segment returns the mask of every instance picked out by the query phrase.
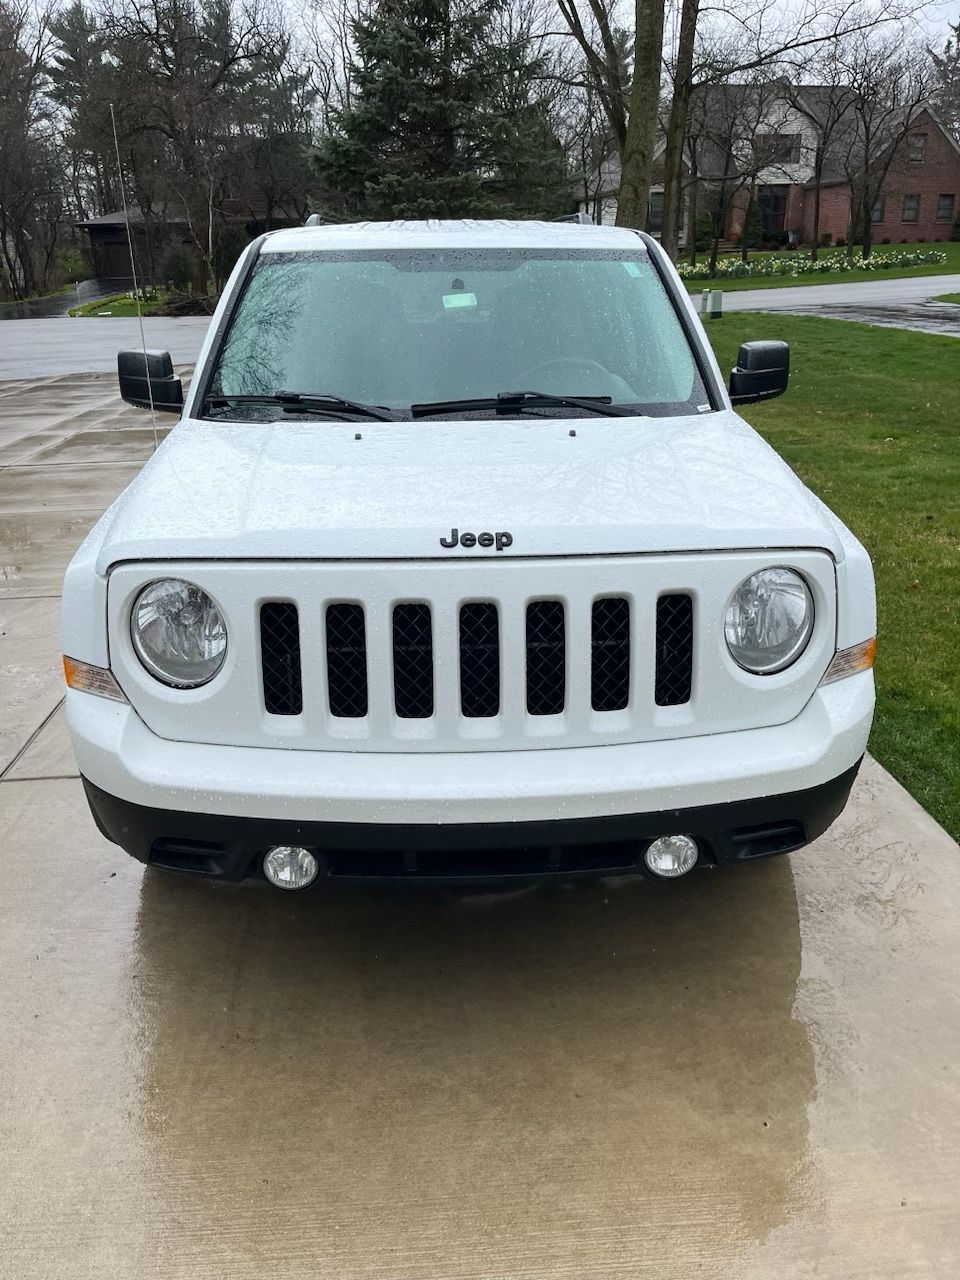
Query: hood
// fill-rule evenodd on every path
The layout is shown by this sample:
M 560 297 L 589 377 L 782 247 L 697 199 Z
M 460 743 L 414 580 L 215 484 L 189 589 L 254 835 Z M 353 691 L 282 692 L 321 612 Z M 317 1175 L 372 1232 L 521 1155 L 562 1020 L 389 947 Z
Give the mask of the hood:
M 772 449 L 733 411 L 674 418 L 476 420 L 387 424 L 314 420 L 263 424 L 181 421 L 109 512 L 97 564 L 101 573 L 117 562 L 160 559 L 396 559 L 557 556 L 771 548 L 823 548 L 842 559 L 838 536 L 824 508 Z M 493 535 L 493 543 L 443 546 L 452 541 L 452 534 Z

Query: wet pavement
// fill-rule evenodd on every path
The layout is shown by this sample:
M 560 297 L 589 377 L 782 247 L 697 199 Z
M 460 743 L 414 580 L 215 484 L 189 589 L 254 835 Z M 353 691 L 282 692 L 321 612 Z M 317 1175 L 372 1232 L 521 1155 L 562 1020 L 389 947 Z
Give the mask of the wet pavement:
M 0 384 L 0 823 L 7 863 L 0 908 L 0 1269 L 3 1279 L 335 1280 L 635 1280 L 898 1280 L 960 1274 L 960 1000 L 960 850 L 878 766 L 868 761 L 845 816 L 804 853 L 669 884 L 623 881 L 502 895 L 346 890 L 289 897 L 268 889 L 199 883 L 145 870 L 99 836 L 87 812 L 61 720 L 57 630 L 59 580 L 73 546 L 153 447 L 148 417 L 117 402 L 112 375 Z
M 132 279 L 119 279 L 85 280 L 58 293 L 22 301 L 0 302 L 0 321 L 10 320 L 41 319 L 66 316 L 72 307 L 112 295 L 132 287 Z
M 960 305 L 928 301 L 934 296 L 950 292 L 960 292 L 960 274 L 891 280 L 880 278 L 866 282 L 832 285 L 810 285 L 793 288 L 731 291 L 724 294 L 723 305 L 725 311 L 782 311 L 797 314 L 808 314 L 857 322 L 960 337 Z

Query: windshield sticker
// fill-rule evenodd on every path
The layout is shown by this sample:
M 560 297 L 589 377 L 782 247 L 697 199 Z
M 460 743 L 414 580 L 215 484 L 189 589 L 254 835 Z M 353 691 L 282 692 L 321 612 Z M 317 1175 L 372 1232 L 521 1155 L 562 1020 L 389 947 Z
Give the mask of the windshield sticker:
M 622 264 L 627 274 L 634 278 L 640 278 L 642 275 L 642 271 L 637 263 L 630 261 L 624 261 Z
M 443 304 L 446 309 L 469 307 L 477 307 L 477 299 L 475 294 L 471 292 L 458 292 L 442 296 Z

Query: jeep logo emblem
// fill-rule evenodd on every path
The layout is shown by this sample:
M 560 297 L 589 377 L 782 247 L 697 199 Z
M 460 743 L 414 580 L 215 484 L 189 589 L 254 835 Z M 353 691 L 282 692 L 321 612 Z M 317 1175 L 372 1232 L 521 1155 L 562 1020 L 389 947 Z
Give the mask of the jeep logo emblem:
M 459 529 L 453 527 L 448 538 L 440 537 L 440 545 L 446 549 L 451 549 L 460 546 L 466 548 L 477 546 L 484 548 L 495 547 L 499 553 L 513 544 L 512 534 L 505 531 L 499 531 L 495 533 L 483 532 L 476 534 L 469 532 L 460 533 Z

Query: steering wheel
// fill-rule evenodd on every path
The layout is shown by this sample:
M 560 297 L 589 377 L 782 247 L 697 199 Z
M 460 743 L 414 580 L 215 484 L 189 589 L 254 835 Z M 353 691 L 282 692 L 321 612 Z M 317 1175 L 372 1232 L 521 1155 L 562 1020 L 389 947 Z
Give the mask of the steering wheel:
M 542 390 L 547 392 L 548 388 L 541 388 L 536 385 L 537 376 L 552 371 L 583 371 L 587 376 L 587 385 L 567 394 L 597 394 L 597 388 L 591 384 L 598 374 L 603 378 L 603 391 L 615 377 L 610 370 L 595 360 L 586 357 L 566 356 L 544 361 L 526 370 L 519 377 L 524 384 L 523 389 Z

